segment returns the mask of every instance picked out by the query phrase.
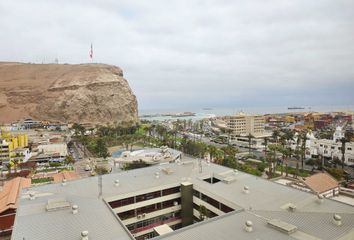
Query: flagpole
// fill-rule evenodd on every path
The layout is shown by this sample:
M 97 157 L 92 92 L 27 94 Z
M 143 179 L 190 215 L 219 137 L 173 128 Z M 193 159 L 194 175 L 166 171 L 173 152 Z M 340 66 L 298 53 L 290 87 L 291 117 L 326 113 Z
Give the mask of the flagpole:
M 91 42 L 91 46 L 89 55 L 91 59 L 91 63 L 93 63 L 93 46 Z

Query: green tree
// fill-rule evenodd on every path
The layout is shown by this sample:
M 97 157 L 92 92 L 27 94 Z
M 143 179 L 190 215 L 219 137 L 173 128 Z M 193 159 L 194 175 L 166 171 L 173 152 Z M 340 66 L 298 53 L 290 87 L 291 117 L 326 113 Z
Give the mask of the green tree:
M 72 126 L 73 131 L 74 129 L 74 133 L 76 136 L 80 135 L 84 135 L 85 131 L 85 128 L 81 125 L 77 123 L 74 123 Z
M 99 175 L 103 175 L 109 173 L 109 171 L 106 167 L 102 166 L 96 166 L 95 168 L 95 172 Z
M 341 145 L 342 143 L 341 148 L 342 157 L 341 161 L 342 169 L 344 169 L 345 158 L 346 144 L 347 143 L 351 141 L 353 137 L 353 134 L 351 132 L 347 131 L 346 132 L 344 137 L 340 139 Z
M 209 213 L 208 214 L 208 210 L 204 205 L 200 205 L 198 209 L 199 213 L 199 219 L 202 221 L 207 217 Z
M 274 142 L 278 143 L 278 139 L 280 135 L 280 134 L 279 130 L 274 130 L 272 134 L 272 139 L 273 137 Z
M 98 154 L 98 156 L 103 157 L 105 160 L 109 155 L 108 150 L 105 143 L 103 139 L 99 138 L 96 145 L 96 151 Z
M 273 144 L 272 144 L 268 146 L 269 150 L 268 154 L 267 152 L 266 160 L 268 163 L 268 177 L 269 179 L 272 178 L 273 174 L 273 172 L 274 174 L 276 169 L 275 165 L 276 153 L 278 148 L 277 145 Z
M 265 155 L 264 156 L 268 155 L 267 154 L 267 150 L 269 138 L 267 137 L 265 137 L 264 140 L 264 151 Z
M 301 162 L 301 168 L 304 169 L 304 163 L 306 148 L 307 135 L 307 131 L 305 129 L 305 131 L 301 133 L 299 137 L 301 138 L 301 146 L 300 150 Z
M 67 165 L 73 164 L 75 162 L 73 157 L 71 155 L 67 155 L 65 158 L 64 163 Z
M 214 145 L 210 145 L 206 148 L 209 150 L 207 150 L 209 153 L 211 162 L 213 162 L 214 158 L 216 155 L 217 151 L 217 147 L 214 146 Z

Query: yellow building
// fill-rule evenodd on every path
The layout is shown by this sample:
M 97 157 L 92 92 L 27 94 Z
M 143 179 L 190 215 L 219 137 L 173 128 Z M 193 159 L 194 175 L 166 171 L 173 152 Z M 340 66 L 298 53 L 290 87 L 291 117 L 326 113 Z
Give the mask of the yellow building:
M 285 122 L 290 123 L 295 123 L 295 117 L 293 116 L 286 116 L 285 118 Z
M 9 132 L 6 132 L 2 131 L 0 135 L 0 140 L 2 140 L 0 143 L 0 161 L 6 161 L 15 154 L 11 154 L 13 151 L 19 148 L 23 148 L 28 147 L 28 135 L 26 134 L 11 135 Z
M 265 126 L 265 120 L 264 116 L 260 115 L 247 115 L 243 113 L 239 113 L 231 116 L 227 116 L 225 119 L 227 127 L 227 128 L 233 130 L 230 134 L 230 136 L 231 140 L 235 140 L 238 136 L 246 136 L 250 134 L 256 137 L 260 135 L 264 134 L 265 129 L 264 124 Z

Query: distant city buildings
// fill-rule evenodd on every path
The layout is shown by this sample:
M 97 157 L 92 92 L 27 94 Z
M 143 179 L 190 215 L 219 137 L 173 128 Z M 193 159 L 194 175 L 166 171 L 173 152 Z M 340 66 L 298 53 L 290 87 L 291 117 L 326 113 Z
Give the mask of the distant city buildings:
M 334 133 L 332 139 L 317 139 L 311 131 L 307 133 L 306 148 L 306 153 L 305 157 L 309 158 L 316 157 L 314 158 L 322 157 L 333 160 L 342 160 L 342 144 L 340 140 L 344 137 L 344 131 L 342 127 L 337 127 Z M 347 142 L 345 145 L 344 163 L 348 165 L 354 165 L 354 142 Z M 294 140 L 292 144 L 292 148 L 295 149 L 297 144 L 297 139 L 298 135 L 296 134 Z

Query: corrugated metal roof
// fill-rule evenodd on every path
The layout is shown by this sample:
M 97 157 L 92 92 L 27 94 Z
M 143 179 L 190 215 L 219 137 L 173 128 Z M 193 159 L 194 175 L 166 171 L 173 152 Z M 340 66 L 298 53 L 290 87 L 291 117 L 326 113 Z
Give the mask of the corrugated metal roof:
M 182 182 L 191 182 L 197 188 L 236 206 L 237 210 L 244 209 L 248 210 L 222 217 L 218 217 L 207 222 L 182 229 L 165 236 L 170 239 L 201 239 L 205 240 L 226 239 L 295 239 L 268 226 L 267 221 L 273 218 L 278 218 L 298 227 L 298 231 L 320 238 L 324 235 L 323 227 L 335 228 L 328 236 L 335 240 L 354 227 L 346 222 L 350 220 L 354 223 L 354 207 L 327 199 L 323 203 L 319 204 L 315 195 L 297 190 L 290 187 L 274 183 L 264 179 L 240 172 L 232 173 L 236 180 L 228 184 L 221 182 L 210 184 L 200 179 L 200 177 L 214 173 L 219 174 L 229 170 L 219 165 L 203 163 L 203 172 L 199 173 L 198 162 L 191 164 L 170 164 L 162 166 L 156 166 L 106 175 L 102 176 L 102 198 L 108 199 L 141 193 L 174 185 L 178 185 Z M 52 184 L 34 187 L 30 190 L 36 194 L 36 200 L 28 200 L 28 193 L 23 190 L 12 239 L 17 240 L 27 239 L 47 240 L 49 235 L 51 239 L 78 239 L 82 230 L 89 230 L 89 239 L 130 239 L 129 235 L 102 199 L 98 198 L 99 191 L 97 176 L 73 181 L 68 181 L 65 186 L 58 184 Z M 45 212 L 45 206 L 48 199 L 64 198 L 71 203 L 79 205 L 79 213 L 74 215 L 68 209 L 54 212 Z M 327 222 L 321 221 L 320 215 L 326 219 L 335 212 L 343 215 L 343 226 L 340 231 Z M 250 233 L 243 231 L 243 225 L 246 220 L 254 221 L 254 231 Z M 290 202 L 297 206 L 295 212 L 290 212 L 280 207 Z M 154 177 L 156 173 L 167 167 L 174 171 L 169 174 L 159 174 L 159 178 Z M 245 194 L 243 190 L 246 184 L 249 188 L 249 193 Z M 119 178 L 119 187 L 113 183 Z M 307 224 L 300 224 L 301 220 Z

